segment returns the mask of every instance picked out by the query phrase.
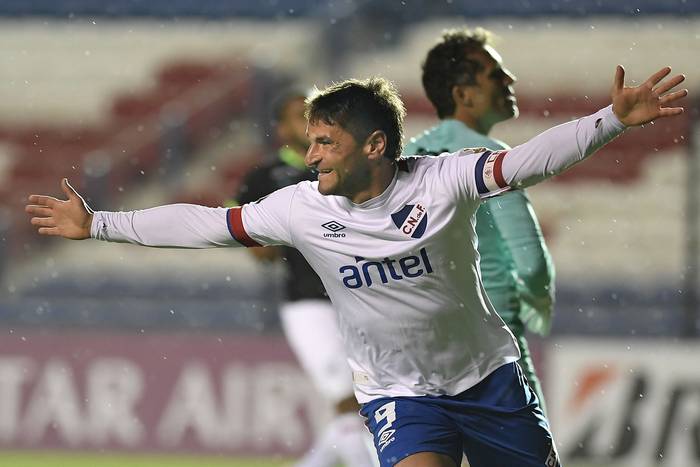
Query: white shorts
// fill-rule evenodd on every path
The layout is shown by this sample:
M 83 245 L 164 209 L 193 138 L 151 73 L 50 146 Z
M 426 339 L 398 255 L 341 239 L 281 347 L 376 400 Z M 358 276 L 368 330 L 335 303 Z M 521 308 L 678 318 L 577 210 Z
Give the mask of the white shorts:
M 280 318 L 283 330 L 290 345 L 303 369 L 310 377 L 317 390 L 331 402 L 336 403 L 348 397 L 354 397 L 352 378 L 352 372 L 348 365 L 343 343 L 338 328 L 336 312 L 329 301 L 321 299 L 306 299 L 293 302 L 283 303 L 280 308 Z

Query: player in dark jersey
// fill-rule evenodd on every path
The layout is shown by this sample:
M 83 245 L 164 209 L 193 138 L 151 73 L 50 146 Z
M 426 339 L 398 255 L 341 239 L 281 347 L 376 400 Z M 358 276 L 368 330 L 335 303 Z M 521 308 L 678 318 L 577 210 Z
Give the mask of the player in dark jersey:
M 265 261 L 283 260 L 287 270 L 285 299 L 279 310 L 281 323 L 286 337 L 298 360 L 320 393 L 334 405 L 335 414 L 313 446 L 299 463 L 297 467 L 331 467 L 340 462 L 349 467 L 367 467 L 372 465 L 371 440 L 358 414 L 360 407 L 354 396 L 351 373 L 338 329 L 337 316 L 318 276 L 295 248 L 281 246 L 269 248 L 250 248 L 256 258 Z M 315 180 L 316 175 L 305 166 L 304 159 L 309 143 L 306 134 L 306 120 L 304 114 L 304 93 L 297 90 L 289 90 L 276 99 L 273 116 L 278 139 L 282 145 L 274 159 L 247 174 L 236 198 L 238 204 L 251 203 L 281 188 L 301 182 Z

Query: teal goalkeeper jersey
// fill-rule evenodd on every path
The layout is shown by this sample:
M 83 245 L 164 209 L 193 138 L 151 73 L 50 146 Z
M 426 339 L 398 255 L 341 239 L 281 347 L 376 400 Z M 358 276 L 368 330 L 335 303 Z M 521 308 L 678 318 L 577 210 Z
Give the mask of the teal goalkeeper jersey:
M 525 325 L 532 331 L 544 335 L 550 330 L 554 289 L 554 270 L 551 258 L 547 250 L 537 218 L 525 192 L 521 190 L 514 190 L 497 197 L 486 200 L 479 208 L 476 215 L 476 228 L 482 280 L 490 300 L 503 319 L 517 335 L 523 334 Z M 404 155 L 425 154 L 436 155 L 445 152 L 452 152 L 467 147 L 483 147 L 491 149 L 509 149 L 504 143 L 476 132 L 457 120 L 447 119 L 417 137 L 412 138 L 404 150 Z

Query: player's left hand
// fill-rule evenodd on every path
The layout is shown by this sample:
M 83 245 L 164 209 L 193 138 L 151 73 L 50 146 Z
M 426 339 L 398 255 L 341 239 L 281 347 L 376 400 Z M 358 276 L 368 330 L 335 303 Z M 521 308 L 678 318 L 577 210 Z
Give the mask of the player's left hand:
M 624 87 L 625 71 L 622 66 L 618 64 L 611 93 L 613 105 L 613 111 L 619 120 L 626 126 L 635 126 L 644 124 L 659 118 L 668 117 L 683 114 L 683 107 L 668 107 L 668 105 L 688 95 L 687 89 L 678 90 L 673 92 L 668 92 L 685 80 L 685 76 L 681 74 L 665 79 L 671 72 L 671 67 L 665 67 L 655 73 L 639 86 L 633 87 Z

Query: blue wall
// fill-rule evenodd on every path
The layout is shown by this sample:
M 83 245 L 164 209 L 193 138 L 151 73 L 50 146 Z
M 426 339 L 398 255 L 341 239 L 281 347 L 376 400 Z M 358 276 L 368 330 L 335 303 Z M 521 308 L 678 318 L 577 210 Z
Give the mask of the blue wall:
M 137 0 L 108 1 L 86 0 L 3 0 L 0 4 L 0 16 L 52 16 L 68 18 L 75 17 L 114 17 L 137 16 L 170 18 L 179 17 L 203 17 L 211 19 L 224 19 L 236 17 L 275 19 L 294 17 L 308 17 L 331 18 L 359 14 L 385 15 L 389 18 L 407 21 L 414 21 L 436 16 L 461 16 L 469 18 L 480 18 L 490 16 L 558 16 L 617 15 L 632 17 L 658 14 L 667 15 L 700 15 L 700 0 L 500 0 L 496 2 L 486 2 L 482 0 L 427 1 L 404 0 L 370 1 L 323 0 L 261 0 L 257 1 L 241 0 L 230 1 L 218 0 Z

